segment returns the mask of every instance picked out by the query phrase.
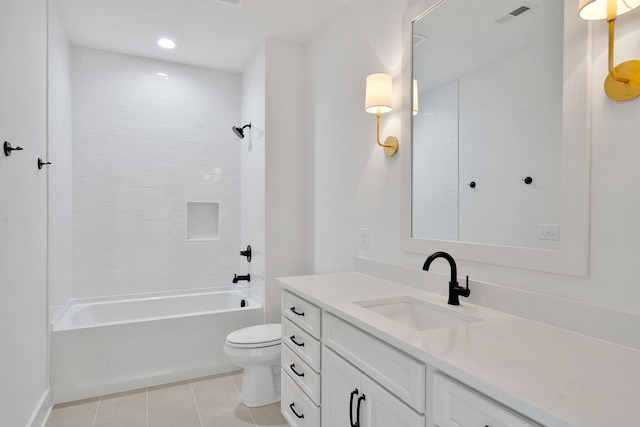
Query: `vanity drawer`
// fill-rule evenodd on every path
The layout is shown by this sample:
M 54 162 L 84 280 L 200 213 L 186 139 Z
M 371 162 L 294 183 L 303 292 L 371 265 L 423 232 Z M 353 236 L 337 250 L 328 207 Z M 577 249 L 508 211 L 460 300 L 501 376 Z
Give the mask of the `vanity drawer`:
M 458 383 L 439 373 L 435 373 L 433 377 L 433 413 L 435 423 L 440 427 L 469 427 L 476 426 L 507 427 L 539 427 L 538 425 L 522 417 L 476 392 Z
M 320 410 L 300 389 L 283 370 L 282 376 L 281 412 L 291 427 L 320 427 Z
M 426 391 L 426 369 L 424 364 L 403 353 L 363 331 L 332 315 L 326 313 L 323 317 L 323 343 L 341 355 L 402 400 L 421 413 L 425 413 Z
M 321 316 L 321 312 L 320 308 L 312 304 L 301 298 L 286 291 L 283 291 L 281 304 L 282 310 L 282 315 L 287 318 L 313 336 L 318 339 L 320 338 Z
M 306 394 L 316 405 L 320 405 L 320 375 L 315 372 L 286 346 L 282 346 L 282 370 L 286 372 L 290 377 Z
M 282 342 L 313 369 L 317 372 L 320 372 L 320 342 L 285 318 L 283 316 L 282 321 Z

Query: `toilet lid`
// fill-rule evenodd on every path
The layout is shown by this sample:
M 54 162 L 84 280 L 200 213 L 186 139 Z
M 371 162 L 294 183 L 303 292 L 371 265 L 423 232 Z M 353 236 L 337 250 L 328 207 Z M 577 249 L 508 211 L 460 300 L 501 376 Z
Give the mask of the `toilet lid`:
M 228 344 L 245 347 L 249 346 L 254 347 L 261 347 L 272 346 L 280 343 L 281 337 L 281 324 L 264 324 L 262 325 L 257 325 L 245 328 L 235 331 L 228 335 L 226 340 Z

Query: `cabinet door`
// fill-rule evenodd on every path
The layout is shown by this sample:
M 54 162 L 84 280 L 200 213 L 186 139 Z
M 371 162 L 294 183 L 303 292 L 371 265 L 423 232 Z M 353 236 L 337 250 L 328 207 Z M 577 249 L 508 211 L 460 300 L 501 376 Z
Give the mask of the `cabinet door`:
M 365 375 L 363 375 L 361 383 L 362 387 L 360 410 L 360 427 L 425 427 L 425 417 L 419 414 Z M 358 410 L 354 406 L 354 411 Z
M 361 373 L 349 364 L 343 359 L 325 347 L 323 347 L 322 360 L 322 373 L 321 398 L 322 402 L 321 411 L 321 425 L 324 427 L 351 427 L 351 422 L 350 415 L 353 414 L 353 421 L 356 422 L 356 410 L 357 400 L 361 393 Z

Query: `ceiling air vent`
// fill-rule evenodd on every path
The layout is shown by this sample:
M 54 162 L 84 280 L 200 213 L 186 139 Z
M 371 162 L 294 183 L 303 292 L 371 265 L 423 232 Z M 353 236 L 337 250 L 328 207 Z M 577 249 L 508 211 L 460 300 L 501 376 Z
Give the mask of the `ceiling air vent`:
M 510 12 L 509 14 L 515 17 L 531 9 L 530 8 L 530 7 L 524 5 Z
M 528 4 L 523 4 L 523 5 L 513 10 L 495 21 L 496 24 L 503 24 L 515 18 L 528 11 L 532 8 L 532 6 Z
M 224 5 L 236 7 L 242 7 L 244 3 L 244 0 L 209 0 L 215 3 L 224 4 Z

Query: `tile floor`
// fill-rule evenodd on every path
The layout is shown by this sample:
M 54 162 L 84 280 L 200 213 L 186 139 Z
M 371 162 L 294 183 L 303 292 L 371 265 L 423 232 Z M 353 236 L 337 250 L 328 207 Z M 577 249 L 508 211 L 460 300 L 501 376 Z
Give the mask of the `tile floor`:
M 265 426 L 274 427 L 288 427 L 287 421 L 281 416 L 279 403 L 258 408 L 246 408 L 240 400 L 240 392 L 242 381 L 242 370 L 225 374 L 200 378 L 104 396 L 55 406 L 45 427 L 257 427 Z

